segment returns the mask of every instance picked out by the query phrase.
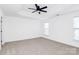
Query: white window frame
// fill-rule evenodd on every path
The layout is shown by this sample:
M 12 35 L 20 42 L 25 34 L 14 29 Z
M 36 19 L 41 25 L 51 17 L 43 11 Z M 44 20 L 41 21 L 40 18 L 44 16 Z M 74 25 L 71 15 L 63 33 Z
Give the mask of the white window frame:
M 75 40 L 79 40 L 79 34 L 78 33 L 79 32 L 79 20 L 77 21 L 77 19 L 79 19 L 79 16 L 76 17 L 74 17 L 74 19 L 73 19 L 74 38 Z M 75 20 L 76 19 L 76 20 Z M 78 23 L 77 23 L 78 22 Z
M 49 35 L 49 23 L 44 23 L 44 33 L 45 35 Z

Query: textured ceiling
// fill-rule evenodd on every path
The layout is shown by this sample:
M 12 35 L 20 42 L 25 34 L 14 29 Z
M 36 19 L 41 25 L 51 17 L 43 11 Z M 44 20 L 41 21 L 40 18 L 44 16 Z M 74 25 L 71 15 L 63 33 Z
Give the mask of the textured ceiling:
M 57 14 L 65 14 L 70 12 L 79 11 L 79 5 L 75 4 L 77 5 L 69 4 L 37 4 L 40 5 L 40 7 L 48 6 L 48 8 L 44 10 L 47 10 L 47 13 L 43 13 L 43 12 L 40 14 L 36 13 L 38 12 L 32 13 L 33 10 L 29 10 L 28 8 L 35 8 L 35 5 L 33 4 L 2 4 L 1 3 L 0 8 L 5 16 L 11 16 L 18 17 L 16 16 L 21 17 L 28 17 L 38 19 L 45 19 L 55 16 Z

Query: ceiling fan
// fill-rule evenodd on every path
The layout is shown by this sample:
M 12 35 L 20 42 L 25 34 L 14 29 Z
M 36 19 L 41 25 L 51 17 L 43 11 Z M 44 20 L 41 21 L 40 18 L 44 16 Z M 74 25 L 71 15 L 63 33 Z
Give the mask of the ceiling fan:
M 39 15 L 41 12 L 45 12 L 45 13 L 48 11 L 43 10 L 47 8 L 47 6 L 41 7 L 39 5 L 35 4 L 36 9 L 32 8 L 27 8 L 35 11 L 31 12 L 34 13 L 38 11 Z

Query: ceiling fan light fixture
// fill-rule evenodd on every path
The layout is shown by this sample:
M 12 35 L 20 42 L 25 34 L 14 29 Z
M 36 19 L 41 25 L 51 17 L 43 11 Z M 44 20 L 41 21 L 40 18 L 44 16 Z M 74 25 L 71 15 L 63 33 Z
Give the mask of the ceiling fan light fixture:
M 38 11 L 39 11 L 38 14 L 41 14 L 41 12 L 47 13 L 47 11 L 43 10 L 47 8 L 47 6 L 41 7 L 39 5 L 35 4 L 35 8 L 36 6 L 35 10 L 34 8 L 27 8 L 35 11 L 31 12 L 34 13 Z

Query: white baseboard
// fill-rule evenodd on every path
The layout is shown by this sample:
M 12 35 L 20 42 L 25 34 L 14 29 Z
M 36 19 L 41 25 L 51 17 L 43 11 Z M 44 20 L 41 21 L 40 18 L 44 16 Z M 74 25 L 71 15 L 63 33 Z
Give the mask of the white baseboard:
M 75 44 L 75 42 L 71 41 L 73 42 L 69 42 L 57 40 L 53 39 L 50 37 L 46 35 L 41 36 L 43 37 L 51 40 L 55 40 L 54 41 L 58 42 L 71 46 L 79 48 L 79 44 Z
M 77 47 L 79 48 L 79 44 L 75 44 L 73 41 L 71 42 L 62 41 L 53 39 L 47 35 L 35 35 L 37 36 L 32 36 L 28 38 L 25 39 L 29 39 L 41 37 L 48 39 L 53 40 L 57 42 L 58 42 L 68 45 L 72 46 Z M 8 41 L 2 43 L 5 44 L 7 42 L 20 41 L 18 40 L 11 40 L 13 41 Z M 26 40 L 24 39 L 19 39 L 22 40 Z
M 41 37 L 41 35 L 37 35 L 35 36 L 31 36 L 27 38 L 23 39 L 13 40 L 4 41 L 3 44 L 7 43 L 5 42 L 10 42 L 22 40 L 29 39 Z

